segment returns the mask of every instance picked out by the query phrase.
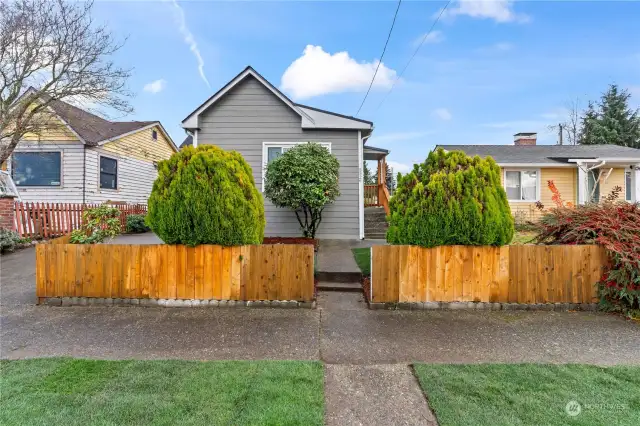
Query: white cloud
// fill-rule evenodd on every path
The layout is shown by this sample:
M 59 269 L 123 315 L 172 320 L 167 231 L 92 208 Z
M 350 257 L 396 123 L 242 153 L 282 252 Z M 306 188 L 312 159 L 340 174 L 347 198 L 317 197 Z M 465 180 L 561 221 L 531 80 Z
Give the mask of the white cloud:
M 398 162 L 394 161 L 387 161 L 387 164 L 392 168 L 394 176 L 398 173 L 407 173 L 413 169 L 413 166 Z
M 281 79 L 281 89 L 289 93 L 296 99 L 303 99 L 325 94 L 334 93 L 366 91 L 371 81 L 379 61 L 365 62 L 358 62 L 349 56 L 347 51 L 332 54 L 325 52 L 321 46 L 307 45 L 301 57 L 292 62 L 285 71 Z M 389 68 L 382 63 L 379 69 L 373 84 L 373 88 L 390 88 L 396 78 L 396 71 Z
M 372 136 L 370 139 L 371 145 L 383 144 L 416 139 L 425 136 L 433 132 L 423 132 L 416 131 L 412 132 L 400 132 L 384 134 L 379 136 Z
M 152 82 L 146 84 L 143 89 L 144 91 L 155 94 L 161 92 L 166 86 L 166 81 L 163 79 L 159 79 Z
M 453 17 L 462 15 L 480 19 L 492 19 L 499 23 L 514 22 L 518 22 L 522 23 L 530 21 L 530 17 L 526 15 L 517 13 L 513 9 L 514 0 L 458 0 L 457 4 L 453 7 L 446 10 L 443 16 Z
M 433 31 L 425 38 L 426 33 L 421 35 L 414 40 L 413 45 L 416 46 L 420 45 L 423 41 L 424 38 L 424 44 L 437 44 L 442 42 L 446 39 L 441 31 L 435 30 L 437 31 Z
M 179 29 L 179 30 L 183 37 L 184 41 L 188 46 L 198 62 L 198 71 L 201 78 L 209 88 L 210 86 L 204 72 L 204 62 L 196 41 L 193 35 L 187 26 L 184 10 L 180 7 L 176 0 L 171 0 L 174 6 L 176 11 Z
M 448 121 L 452 119 L 453 118 L 451 113 L 448 109 L 444 108 L 438 108 L 433 111 L 433 115 L 439 119 L 444 121 Z

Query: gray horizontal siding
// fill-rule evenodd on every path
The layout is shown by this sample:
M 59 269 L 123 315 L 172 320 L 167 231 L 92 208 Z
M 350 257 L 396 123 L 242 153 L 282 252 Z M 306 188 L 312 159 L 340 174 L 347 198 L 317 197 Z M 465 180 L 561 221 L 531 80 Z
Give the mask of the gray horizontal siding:
M 219 100 L 217 104 L 200 115 L 199 120 L 198 144 L 214 144 L 226 150 L 234 150 L 242 154 L 251 167 L 257 187 L 262 190 L 263 142 L 296 142 L 313 141 L 330 142 L 332 151 L 340 163 L 340 177 L 339 181 L 341 193 L 335 203 L 326 207 L 317 237 L 322 238 L 359 238 L 359 182 L 358 137 L 357 131 L 341 130 L 302 130 L 300 117 L 254 78 L 250 77 L 237 85 L 234 89 Z M 299 225 L 294 213 L 288 209 L 278 208 L 265 200 L 265 212 L 267 221 L 266 236 L 300 236 Z

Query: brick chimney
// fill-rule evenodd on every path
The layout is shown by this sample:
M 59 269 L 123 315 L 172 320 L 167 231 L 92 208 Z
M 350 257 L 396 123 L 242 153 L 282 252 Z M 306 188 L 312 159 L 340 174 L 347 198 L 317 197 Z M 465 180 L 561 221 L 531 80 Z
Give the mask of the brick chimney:
M 537 132 L 524 132 L 522 133 L 518 133 L 514 135 L 514 145 L 519 146 L 531 146 L 536 145 L 537 139 Z

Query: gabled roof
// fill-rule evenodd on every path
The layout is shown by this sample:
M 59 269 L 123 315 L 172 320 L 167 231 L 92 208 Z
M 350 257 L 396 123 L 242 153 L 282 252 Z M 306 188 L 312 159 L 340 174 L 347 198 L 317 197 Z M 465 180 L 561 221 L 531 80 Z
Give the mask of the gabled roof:
M 179 146 L 180 149 L 186 146 L 192 146 L 193 144 L 193 138 L 191 135 L 187 135 L 183 141 Z
M 277 97 L 294 112 L 301 117 L 302 122 L 301 127 L 307 129 L 341 129 L 370 130 L 374 127 L 372 122 L 319 109 L 295 103 L 273 85 L 260 74 L 249 65 L 240 73 L 187 116 L 182 122 L 182 127 L 186 129 L 198 129 L 197 116 L 212 106 L 228 92 L 241 82 L 248 77 L 252 77 L 256 79 Z
M 97 146 L 111 141 L 118 138 L 152 126 L 158 125 L 164 135 L 170 142 L 173 148 L 177 149 L 174 142 L 159 121 L 110 121 L 61 100 L 54 100 L 49 103 L 50 110 L 57 115 L 72 132 L 76 134 L 81 141 L 87 145 L 92 146 Z M 21 97 L 35 89 L 29 88 Z
M 482 157 L 491 156 L 498 164 L 529 164 L 572 165 L 569 160 L 583 159 L 588 160 L 623 160 L 640 161 L 640 149 L 614 145 L 526 145 L 522 146 L 512 145 L 436 145 L 448 151 L 460 150 L 471 156 L 478 155 Z

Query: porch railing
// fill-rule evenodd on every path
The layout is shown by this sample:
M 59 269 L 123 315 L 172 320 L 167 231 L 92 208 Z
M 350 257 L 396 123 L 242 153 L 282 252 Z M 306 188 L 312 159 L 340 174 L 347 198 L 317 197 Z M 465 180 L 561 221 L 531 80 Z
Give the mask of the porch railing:
M 378 184 L 374 185 L 364 185 L 364 201 L 365 207 L 375 207 L 380 206 L 378 198 Z

